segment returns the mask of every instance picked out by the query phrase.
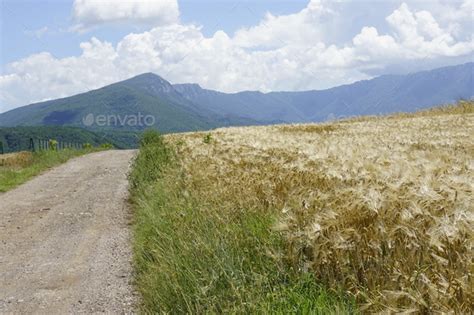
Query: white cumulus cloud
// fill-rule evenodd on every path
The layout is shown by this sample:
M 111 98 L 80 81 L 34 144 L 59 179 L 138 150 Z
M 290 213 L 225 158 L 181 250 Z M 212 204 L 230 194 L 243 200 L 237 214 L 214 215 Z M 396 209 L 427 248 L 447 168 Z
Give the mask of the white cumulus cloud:
M 131 0 L 127 1 L 101 0 L 74 0 L 73 9 L 73 17 L 77 24 L 73 28 L 73 30 L 83 31 L 101 24 L 122 22 L 133 23 L 141 23 L 153 25 L 164 25 L 177 22 L 179 17 L 179 10 L 177 0 Z
M 329 7 L 324 5 L 321 0 L 311 0 L 306 8 L 297 13 L 293 14 L 276 16 L 268 12 L 263 20 L 256 26 L 241 29 L 236 32 L 234 40 L 239 46 L 246 47 L 279 47 L 284 46 L 291 42 L 293 44 L 298 44 L 307 46 L 316 44 L 324 39 L 324 25 L 325 19 L 335 14 Z
M 394 30 L 396 35 L 399 39 L 400 44 L 405 51 L 405 54 L 413 54 L 418 57 L 427 58 L 438 56 L 457 56 L 467 54 L 473 51 L 474 48 L 472 38 L 469 38 L 465 41 L 456 41 L 449 30 L 443 30 L 439 25 L 430 12 L 424 10 L 416 12 L 412 12 L 409 8 L 407 4 L 403 3 L 399 8 L 386 18 L 387 21 Z

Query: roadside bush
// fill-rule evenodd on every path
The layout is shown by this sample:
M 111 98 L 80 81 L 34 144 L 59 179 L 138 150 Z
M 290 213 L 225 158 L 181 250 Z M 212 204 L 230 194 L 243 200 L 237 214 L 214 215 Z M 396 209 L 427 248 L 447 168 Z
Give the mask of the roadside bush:
M 134 168 L 130 176 L 130 180 L 132 188 L 137 188 L 139 184 L 143 185 L 155 182 L 161 176 L 163 167 L 171 160 L 172 152 L 164 143 L 162 136 L 158 131 L 153 130 L 145 131 L 140 142 L 140 153 L 137 157 L 134 164 Z
M 105 144 L 101 144 L 100 148 L 103 149 L 107 150 L 115 148 L 114 147 L 112 144 L 108 143 L 103 143 Z
M 58 147 L 58 141 L 53 139 L 50 139 L 49 142 L 49 149 L 53 151 L 57 151 Z

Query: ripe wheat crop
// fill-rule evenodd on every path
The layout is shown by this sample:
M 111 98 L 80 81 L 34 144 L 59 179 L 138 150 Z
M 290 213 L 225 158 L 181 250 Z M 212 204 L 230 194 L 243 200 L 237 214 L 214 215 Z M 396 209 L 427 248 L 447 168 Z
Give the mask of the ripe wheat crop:
M 275 214 L 273 232 L 283 235 L 285 243 L 281 251 L 267 254 L 304 272 L 312 272 L 320 283 L 335 290 L 343 290 L 353 295 L 365 311 L 448 312 L 466 313 L 474 310 L 473 275 L 474 199 L 474 103 L 462 101 L 459 105 L 413 114 L 399 114 L 383 118 L 375 117 L 337 121 L 330 124 L 227 128 L 212 130 L 209 143 L 203 141 L 204 133 L 193 133 L 168 135 L 165 141 L 175 145 L 183 168 L 184 187 L 209 205 L 218 205 L 224 221 L 240 211 Z

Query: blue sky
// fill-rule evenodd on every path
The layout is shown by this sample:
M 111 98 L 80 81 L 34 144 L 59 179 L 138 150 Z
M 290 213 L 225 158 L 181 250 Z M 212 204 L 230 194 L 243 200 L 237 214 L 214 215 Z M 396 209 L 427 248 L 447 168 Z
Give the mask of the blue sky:
M 290 1 L 268 0 L 241 1 L 155 0 L 117 1 L 109 0 L 56 0 L 44 1 L 2 0 L 0 9 L 1 31 L 0 112 L 33 102 L 67 96 L 93 89 L 145 72 L 155 72 L 173 83 L 194 82 L 204 87 L 229 92 L 244 90 L 258 90 L 265 91 L 322 89 L 390 73 L 404 73 L 472 61 L 474 48 L 472 11 L 474 0 L 386 1 L 366 1 L 294 0 Z
M 3 68 L 7 64 L 14 61 L 42 51 L 48 51 L 60 58 L 81 54 L 80 43 L 88 40 L 92 36 L 116 43 L 130 32 L 145 31 L 149 25 L 134 25 L 130 23 L 120 23 L 116 25 L 105 25 L 104 27 L 83 33 L 67 32 L 73 22 L 72 10 L 73 0 L 38 1 L 12 0 L 2 0 L 1 15 L 2 44 L 0 60 Z M 280 15 L 299 11 L 306 6 L 307 1 L 303 0 L 283 1 L 267 0 L 245 1 L 188 1 L 179 1 L 181 20 L 185 23 L 199 24 L 203 26 L 202 32 L 207 36 L 211 36 L 218 30 L 223 30 L 230 35 L 243 26 L 251 26 L 257 24 L 267 11 Z M 39 32 L 35 36 L 34 32 Z

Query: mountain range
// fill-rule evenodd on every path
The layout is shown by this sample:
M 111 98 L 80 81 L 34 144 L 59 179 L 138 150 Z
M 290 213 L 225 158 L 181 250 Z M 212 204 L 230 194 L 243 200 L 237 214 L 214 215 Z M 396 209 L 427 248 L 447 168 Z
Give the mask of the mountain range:
M 0 114 L 0 126 L 66 126 L 81 127 L 93 130 L 124 130 L 139 131 L 149 127 L 158 129 L 164 133 L 185 131 L 204 130 L 222 126 L 285 123 L 318 122 L 330 119 L 361 115 L 384 114 L 394 112 L 409 112 L 441 104 L 451 103 L 461 99 L 470 99 L 474 97 L 474 62 L 404 75 L 387 75 L 329 89 L 298 92 L 275 92 L 265 93 L 254 91 L 247 91 L 236 93 L 225 93 L 202 88 L 197 84 L 172 84 L 154 73 L 147 73 L 88 92 L 69 97 L 28 105 Z M 137 123 L 137 116 L 143 120 Z

